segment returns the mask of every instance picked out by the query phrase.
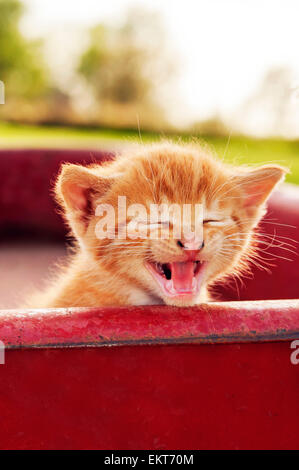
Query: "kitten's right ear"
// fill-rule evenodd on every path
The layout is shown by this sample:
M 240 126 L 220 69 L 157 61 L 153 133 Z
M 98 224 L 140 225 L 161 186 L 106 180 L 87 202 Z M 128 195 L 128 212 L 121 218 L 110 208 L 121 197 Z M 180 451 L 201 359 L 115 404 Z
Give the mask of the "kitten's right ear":
M 101 177 L 94 173 L 93 170 L 82 166 L 71 164 L 64 164 L 56 183 L 55 189 L 56 197 L 59 203 L 64 209 L 66 218 L 74 232 L 77 236 L 82 236 L 85 232 L 91 216 L 94 215 L 94 201 L 104 195 L 111 185 L 112 179 L 105 177 Z
M 236 181 L 239 187 L 243 192 L 243 205 L 249 216 L 255 215 L 258 209 L 264 208 L 265 203 L 278 183 L 282 182 L 288 170 L 286 168 L 276 165 L 268 164 L 246 172 L 242 176 L 238 176 Z

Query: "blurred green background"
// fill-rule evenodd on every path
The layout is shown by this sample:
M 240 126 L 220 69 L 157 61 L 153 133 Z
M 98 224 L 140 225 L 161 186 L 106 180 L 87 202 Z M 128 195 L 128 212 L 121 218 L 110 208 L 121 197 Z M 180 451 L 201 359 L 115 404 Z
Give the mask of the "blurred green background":
M 170 117 L 168 111 L 176 96 L 175 78 L 179 72 L 178 52 L 168 47 L 166 30 L 158 13 L 146 10 L 137 6 L 128 8 L 121 21 L 96 23 L 84 32 L 85 37 L 66 74 L 62 65 L 60 70 L 53 70 L 48 60 L 44 38 L 32 38 L 25 34 L 22 25 L 28 2 L 16 0 L 0 0 L 0 79 L 5 85 L 5 104 L 0 105 L 0 148 L 46 147 L 67 148 L 116 148 L 135 141 L 149 142 L 163 137 L 186 140 L 195 138 L 210 144 L 220 157 L 237 164 L 248 164 L 274 162 L 288 166 L 292 170 L 286 179 L 299 185 L 299 142 L 296 137 L 297 123 L 289 124 L 294 102 L 292 93 L 294 89 L 290 71 L 286 66 L 276 66 L 267 72 L 255 91 L 241 103 L 233 120 L 213 111 L 207 119 L 200 116 L 179 123 Z M 271 119 L 264 136 L 242 130 L 237 126 L 240 120 L 257 109 L 267 112 Z

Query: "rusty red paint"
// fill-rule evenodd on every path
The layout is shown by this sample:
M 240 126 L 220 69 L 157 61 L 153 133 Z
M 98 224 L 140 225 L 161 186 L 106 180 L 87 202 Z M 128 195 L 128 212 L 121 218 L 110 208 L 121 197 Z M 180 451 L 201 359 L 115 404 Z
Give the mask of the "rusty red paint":
M 276 341 L 299 338 L 299 300 L 287 301 L 241 302 L 216 303 L 203 305 L 191 308 L 182 308 L 159 306 L 135 307 L 116 307 L 89 309 L 81 309 L 77 308 L 48 310 L 18 311 L 9 310 L 0 312 L 0 338 L 8 348 L 31 347 L 52 347 L 120 345 L 129 344 L 136 345 L 141 344 L 182 343 L 222 343 L 264 341 Z

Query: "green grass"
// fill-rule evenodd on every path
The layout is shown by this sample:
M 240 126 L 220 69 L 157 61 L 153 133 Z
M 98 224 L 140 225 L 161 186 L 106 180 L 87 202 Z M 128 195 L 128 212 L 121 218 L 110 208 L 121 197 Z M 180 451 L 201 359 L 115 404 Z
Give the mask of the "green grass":
M 29 126 L 13 124 L 0 123 L 0 148 L 35 148 L 39 147 L 62 148 L 78 148 L 101 149 L 120 147 L 124 144 L 140 140 L 138 131 L 128 131 L 104 129 L 40 126 Z M 287 181 L 299 184 L 299 141 L 289 141 L 281 139 L 256 139 L 245 137 L 232 137 L 229 141 L 224 137 L 212 137 L 200 138 L 212 147 L 220 157 L 224 156 L 225 160 L 235 164 L 254 164 L 271 162 L 281 164 L 290 168 L 291 172 L 287 177 Z M 148 142 L 160 139 L 161 135 L 153 133 L 143 132 L 142 137 L 143 142 Z M 191 136 L 183 135 L 182 140 L 189 140 Z M 176 141 L 180 136 L 171 136 Z
M 228 143 L 226 138 L 221 138 L 215 137 L 205 139 L 215 150 L 219 156 L 226 155 L 225 160 L 235 164 L 243 164 L 250 165 L 254 164 L 275 163 L 288 167 L 290 171 L 285 180 L 299 185 L 299 141 L 292 141 L 280 139 L 253 139 L 245 137 L 232 137 Z
M 55 148 L 60 147 L 65 148 L 99 147 L 103 144 L 106 145 L 120 141 L 131 140 L 138 138 L 138 131 L 122 131 L 110 129 L 82 128 L 70 127 L 42 126 L 22 125 L 6 123 L 0 123 L 0 148 L 11 148 L 30 147 L 34 148 L 41 147 L 50 147 Z M 147 141 L 155 138 L 155 134 L 149 134 L 146 137 Z

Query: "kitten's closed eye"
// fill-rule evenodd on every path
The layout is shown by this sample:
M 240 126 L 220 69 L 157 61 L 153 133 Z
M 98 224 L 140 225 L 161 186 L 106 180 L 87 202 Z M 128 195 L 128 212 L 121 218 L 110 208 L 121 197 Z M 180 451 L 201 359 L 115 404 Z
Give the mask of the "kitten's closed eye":
M 171 222 L 169 221 L 150 221 L 134 219 L 134 217 L 128 224 L 128 228 L 130 225 L 131 224 L 135 226 L 147 228 L 159 228 L 164 226 L 166 227 L 171 225 Z
M 218 219 L 220 220 L 214 219 L 207 219 L 202 221 L 204 225 L 215 226 L 222 226 L 226 224 L 230 220 L 226 219 Z

